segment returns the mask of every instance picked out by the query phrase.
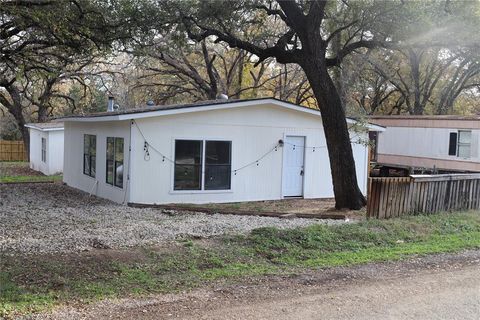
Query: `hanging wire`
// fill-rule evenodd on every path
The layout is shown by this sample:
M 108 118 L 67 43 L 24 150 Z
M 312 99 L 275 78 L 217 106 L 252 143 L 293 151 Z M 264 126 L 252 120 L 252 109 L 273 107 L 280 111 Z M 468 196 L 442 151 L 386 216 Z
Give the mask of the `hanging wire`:
M 314 153 L 316 149 L 326 148 L 326 146 L 305 146 L 297 145 L 287 142 L 283 142 L 286 144 L 293 146 L 293 150 L 295 150 L 297 148 L 312 149 L 312 150 Z
M 137 128 L 140 134 L 144 140 L 144 157 L 145 161 L 150 161 L 150 154 L 149 149 L 151 149 L 158 153 L 161 157 L 163 162 L 167 161 L 177 166 L 183 167 L 185 169 L 189 168 L 177 163 L 173 160 L 168 157 L 149 143 L 144 134 L 134 119 L 133 122 Z M 261 160 L 262 160 L 270 154 L 274 152 L 278 151 L 278 148 L 283 146 L 284 142 L 280 139 L 277 144 L 267 152 L 260 157 L 258 159 L 238 168 L 230 171 L 236 175 L 237 175 L 237 172 L 253 165 L 259 166 Z

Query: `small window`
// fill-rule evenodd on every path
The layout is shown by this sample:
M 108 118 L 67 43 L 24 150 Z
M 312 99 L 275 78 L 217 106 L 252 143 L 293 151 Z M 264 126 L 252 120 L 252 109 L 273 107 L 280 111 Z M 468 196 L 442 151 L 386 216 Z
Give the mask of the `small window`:
M 449 150 L 448 154 L 454 156 L 458 155 L 457 154 L 457 132 L 450 132 L 449 139 Z
M 175 158 L 174 181 L 174 190 L 201 190 L 202 159 L 202 141 L 192 140 L 177 140 L 175 143 Z
M 106 160 L 106 183 L 112 185 L 123 188 L 124 167 L 124 139 L 115 137 L 107 137 Z
M 46 140 L 45 138 L 41 138 L 41 160 L 42 162 L 46 162 Z
M 229 190 L 231 187 L 231 141 L 212 141 L 190 140 L 175 140 L 175 158 L 174 181 L 174 190 Z
M 95 177 L 96 175 L 96 137 L 95 135 L 91 135 L 85 134 L 84 137 L 84 146 L 83 169 L 83 173 L 91 177 Z
M 457 156 L 460 157 L 464 158 L 468 158 L 470 157 L 471 139 L 471 131 L 460 130 L 462 131 L 458 131 L 458 151 Z

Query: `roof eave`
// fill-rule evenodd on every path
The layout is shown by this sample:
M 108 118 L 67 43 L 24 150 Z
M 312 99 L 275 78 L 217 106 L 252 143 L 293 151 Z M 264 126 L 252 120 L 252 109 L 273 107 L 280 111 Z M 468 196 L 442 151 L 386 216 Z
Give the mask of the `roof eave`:
M 50 128 L 41 128 L 37 126 L 28 124 L 25 124 L 24 127 L 25 127 L 41 131 L 45 132 L 52 131 L 63 131 L 64 129 L 64 127 Z

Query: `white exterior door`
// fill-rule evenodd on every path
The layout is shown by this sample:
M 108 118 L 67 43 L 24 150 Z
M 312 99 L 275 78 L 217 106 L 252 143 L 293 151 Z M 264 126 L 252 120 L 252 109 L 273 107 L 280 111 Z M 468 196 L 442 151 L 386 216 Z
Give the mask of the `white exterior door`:
M 288 197 L 292 197 L 303 196 L 303 181 L 304 173 L 305 137 L 301 136 L 287 136 L 284 145 L 285 152 L 283 180 L 283 196 Z

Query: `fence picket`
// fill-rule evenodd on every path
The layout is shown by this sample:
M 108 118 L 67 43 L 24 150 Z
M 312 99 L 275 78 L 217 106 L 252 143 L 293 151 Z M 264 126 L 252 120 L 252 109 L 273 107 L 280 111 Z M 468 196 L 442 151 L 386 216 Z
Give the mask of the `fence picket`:
M 404 178 L 370 178 L 369 185 L 370 194 L 368 195 L 367 212 L 368 217 L 384 218 L 397 217 L 408 214 L 419 213 L 434 213 L 444 211 L 465 210 L 480 209 L 480 174 L 447 174 L 445 175 L 414 175 Z

